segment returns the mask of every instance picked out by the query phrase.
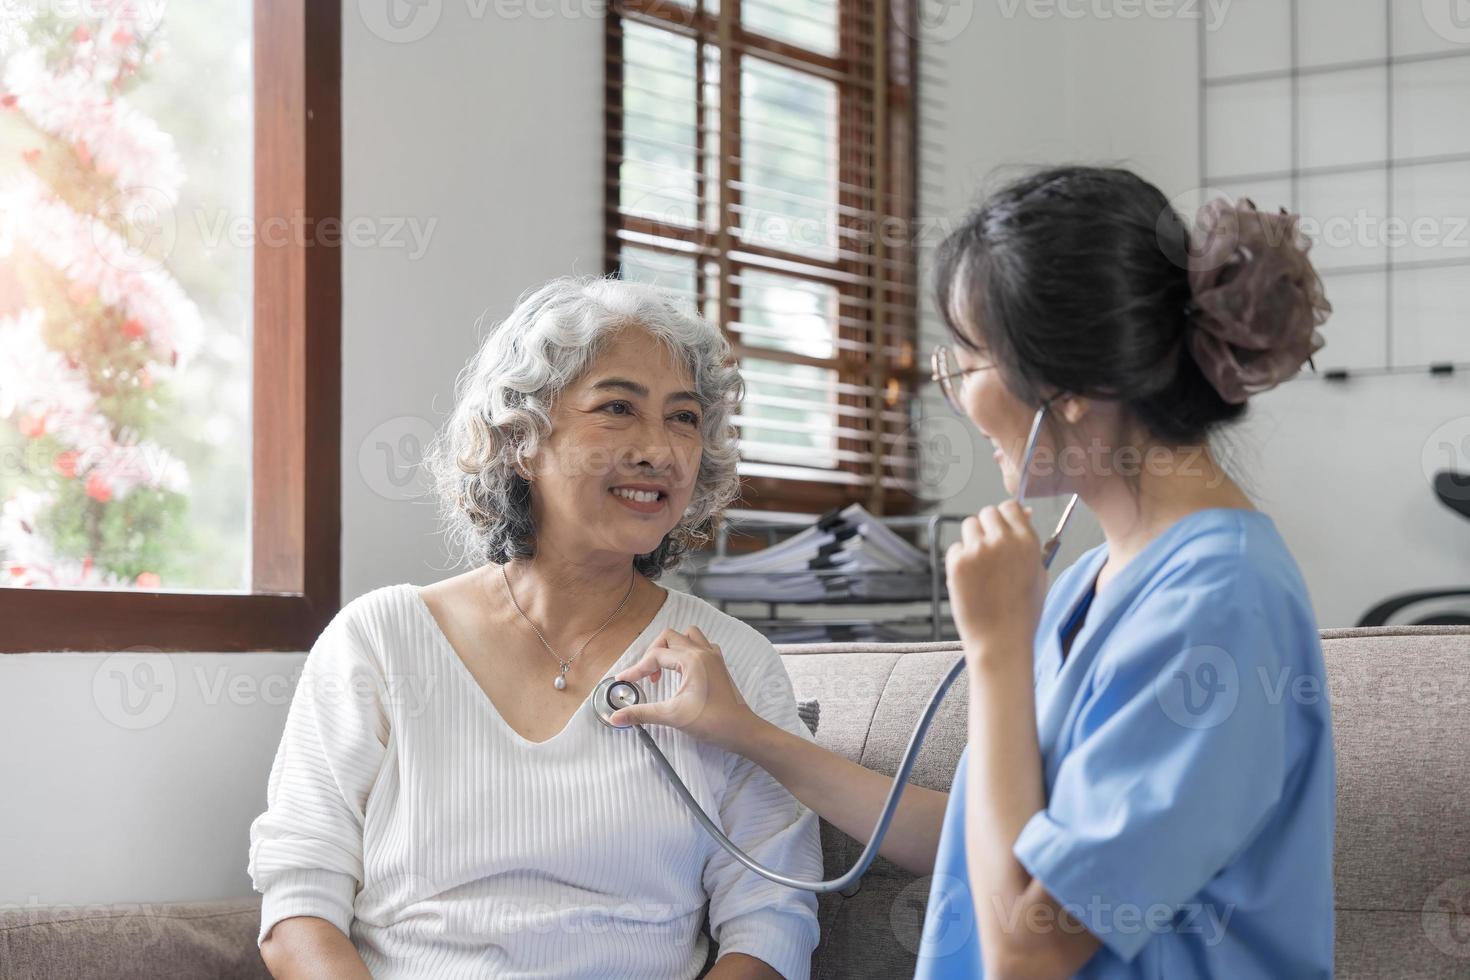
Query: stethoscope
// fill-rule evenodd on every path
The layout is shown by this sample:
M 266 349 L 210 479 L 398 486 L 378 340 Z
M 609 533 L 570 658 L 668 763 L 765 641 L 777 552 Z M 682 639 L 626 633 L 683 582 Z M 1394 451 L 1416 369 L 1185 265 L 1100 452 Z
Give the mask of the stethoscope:
M 911 737 L 872 835 L 855 865 L 840 877 L 825 881 L 810 881 L 789 877 L 761 865 L 735 845 L 701 807 L 649 733 L 638 723 L 615 725 L 609 720 L 614 711 L 640 703 L 644 698 L 642 690 L 634 683 L 609 677 L 602 680 L 589 697 L 596 715 L 603 724 L 615 729 L 632 727 L 664 773 L 677 793 L 705 830 L 727 851 L 745 867 L 771 881 L 791 888 L 821 893 L 847 890 L 858 882 L 874 860 L 891 822 L 927 731 L 947 691 L 967 664 L 962 656 L 948 671 L 932 695 Z M 1030 431 L 1022 465 L 1017 500 L 1023 503 L 1030 476 L 1030 467 L 1049 400 L 1038 409 Z M 1065 508 L 1053 533 L 1042 546 L 1043 566 L 1048 570 L 1060 546 L 1060 539 L 1080 499 L 1075 493 Z

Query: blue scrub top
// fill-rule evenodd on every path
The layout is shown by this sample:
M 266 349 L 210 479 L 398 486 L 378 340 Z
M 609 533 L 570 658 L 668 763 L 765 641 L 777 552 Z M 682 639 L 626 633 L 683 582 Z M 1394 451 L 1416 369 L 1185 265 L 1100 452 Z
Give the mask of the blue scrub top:
M 1025 824 L 1012 853 L 1051 895 L 1099 939 L 1102 946 L 1075 976 L 1088 978 L 1331 977 L 1333 966 L 1333 852 L 1335 809 L 1335 767 L 1322 652 L 1310 598 L 1299 571 L 1270 517 L 1257 510 L 1218 508 L 1191 513 L 1158 535 L 1095 596 L 1094 579 L 1107 558 L 1106 544 L 1088 551 L 1050 588 L 1039 623 L 1035 654 L 1035 701 L 1047 805 Z M 982 958 L 965 854 L 967 746 L 949 797 L 918 958 L 917 980 L 982 977 Z M 1060 638 L 1081 614 L 1086 616 L 1064 659 Z

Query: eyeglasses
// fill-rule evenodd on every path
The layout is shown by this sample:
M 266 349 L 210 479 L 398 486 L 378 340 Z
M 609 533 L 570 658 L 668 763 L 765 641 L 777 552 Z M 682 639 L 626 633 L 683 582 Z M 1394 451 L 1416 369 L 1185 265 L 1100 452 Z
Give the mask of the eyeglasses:
M 932 373 L 930 378 L 938 384 L 952 410 L 961 415 L 967 414 L 957 395 L 954 379 L 963 377 L 969 374 L 994 368 L 994 364 L 962 369 L 954 367 L 956 360 L 947 346 L 939 345 L 934 350 L 931 357 Z

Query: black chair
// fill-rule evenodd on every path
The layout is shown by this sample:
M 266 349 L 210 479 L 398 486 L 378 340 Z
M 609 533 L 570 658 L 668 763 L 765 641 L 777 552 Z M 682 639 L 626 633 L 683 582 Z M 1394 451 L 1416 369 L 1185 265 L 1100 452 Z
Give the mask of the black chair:
M 1398 616 L 1404 625 L 1470 625 L 1470 613 L 1448 612 L 1433 613 L 1416 618 L 1411 614 L 1400 616 L 1404 611 L 1419 603 L 1456 598 L 1470 598 L 1470 589 L 1461 589 L 1421 591 L 1390 598 L 1369 610 L 1357 624 L 1361 627 L 1374 627 L 1386 625 L 1390 619 Z M 1470 474 L 1453 471 L 1441 471 L 1435 475 L 1434 490 L 1441 503 L 1470 520 Z

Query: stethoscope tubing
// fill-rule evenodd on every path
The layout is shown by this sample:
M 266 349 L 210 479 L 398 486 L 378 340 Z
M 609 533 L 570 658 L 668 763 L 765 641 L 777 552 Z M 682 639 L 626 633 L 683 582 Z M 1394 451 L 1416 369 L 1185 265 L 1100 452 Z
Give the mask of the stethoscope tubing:
M 787 887 L 819 893 L 845 891 L 857 883 L 869 868 L 896 813 L 897 806 L 917 757 L 919 747 L 947 690 L 967 664 L 961 656 L 947 673 L 933 694 L 912 736 L 895 777 L 874 832 L 855 865 L 839 878 L 823 881 L 813 881 L 791 877 L 761 865 L 734 844 L 700 806 L 651 736 L 641 724 L 634 723 L 638 737 L 650 751 L 678 794 L 708 833 L 745 867 L 767 879 Z
M 846 891 L 859 883 L 875 858 L 893 819 L 926 734 L 944 697 L 968 662 L 962 655 L 948 670 L 935 689 L 911 736 L 872 835 L 854 866 L 836 879 L 813 881 L 791 877 L 761 865 L 733 843 L 718 825 L 702 808 L 644 726 L 635 722 L 632 726 L 677 793 L 707 832 L 733 857 L 746 868 L 771 881 L 791 888 L 819 893 Z M 1061 536 L 1072 516 L 1080 497 L 1073 494 L 1054 531 L 1042 547 L 1043 568 L 1049 569 L 1059 549 Z M 1045 403 L 1033 421 L 1022 466 L 1017 501 L 1023 501 L 1029 480 L 1029 472 L 1046 407 Z

